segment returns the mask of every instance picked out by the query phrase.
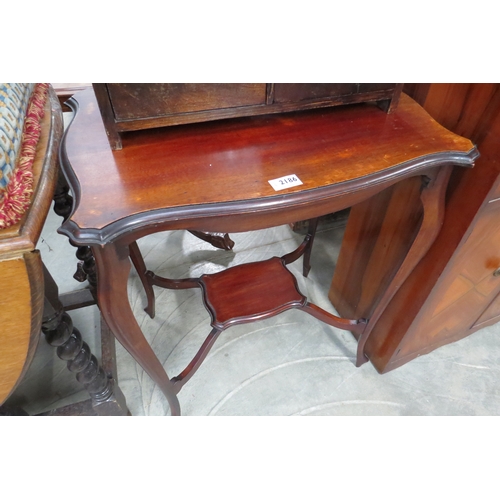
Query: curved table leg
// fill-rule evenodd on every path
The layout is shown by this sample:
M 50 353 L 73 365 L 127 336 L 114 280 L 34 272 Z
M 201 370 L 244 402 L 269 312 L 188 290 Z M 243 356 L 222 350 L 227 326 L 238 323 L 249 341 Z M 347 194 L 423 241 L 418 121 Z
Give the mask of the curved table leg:
M 366 328 L 358 340 L 356 364 L 357 368 L 369 360 L 364 353 L 364 348 L 370 333 L 392 298 L 432 245 L 439 233 L 443 222 L 445 209 L 444 205 L 446 190 L 452 169 L 452 165 L 440 167 L 428 177 L 429 181 L 422 189 L 421 198 L 424 213 L 422 223 L 415 239 L 398 271 L 380 300 L 368 321 Z
M 334 315 L 326 311 L 312 303 L 307 302 L 303 306 L 297 307 L 297 309 L 304 311 L 317 319 L 333 327 L 357 333 L 361 335 L 364 331 L 367 323 L 365 319 L 355 319 L 357 320 L 342 318 Z
M 127 283 L 131 266 L 128 245 L 123 246 L 113 243 L 94 247 L 94 251 L 98 273 L 98 286 L 97 293 L 99 308 L 109 327 L 117 339 L 147 373 L 158 385 L 168 401 L 172 415 L 180 415 L 180 405 L 176 395 L 177 391 L 154 352 L 144 336 L 135 318 L 128 299 L 127 288 Z
M 307 243 L 303 258 L 303 276 L 307 277 L 309 273 L 311 268 L 310 259 L 313 245 L 319 220 L 319 218 L 314 218 L 309 221 L 309 227 L 307 235 L 308 240 Z
M 177 376 L 171 379 L 177 389 L 180 390 L 185 383 L 191 378 L 201 365 L 213 345 L 222 331 L 222 330 L 214 327 L 200 348 L 195 356 L 183 371 Z

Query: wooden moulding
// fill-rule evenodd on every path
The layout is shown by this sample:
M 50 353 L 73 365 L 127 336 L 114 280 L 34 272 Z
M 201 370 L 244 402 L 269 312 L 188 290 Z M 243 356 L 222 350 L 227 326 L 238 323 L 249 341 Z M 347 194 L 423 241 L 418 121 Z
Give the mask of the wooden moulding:
M 40 337 L 43 308 L 43 278 L 41 268 L 41 260 L 38 252 L 28 252 L 16 258 L 0 260 L 0 292 L 2 299 L 0 338 L 0 404 L 4 402 L 13 391 L 18 384 L 30 363 Z

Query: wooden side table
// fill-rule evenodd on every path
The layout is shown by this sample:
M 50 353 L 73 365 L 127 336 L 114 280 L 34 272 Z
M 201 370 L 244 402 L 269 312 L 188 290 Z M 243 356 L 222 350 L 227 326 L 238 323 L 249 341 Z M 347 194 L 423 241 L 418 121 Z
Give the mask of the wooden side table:
M 58 231 L 68 236 L 73 244 L 92 247 L 98 270 L 97 296 L 100 309 L 113 334 L 159 386 L 168 400 L 173 414 L 180 414 L 177 393 L 201 363 L 220 331 L 239 321 L 252 321 L 278 313 L 290 307 L 297 307 L 330 324 L 352 331 L 358 338 L 357 366 L 366 361 L 364 346 L 375 324 L 396 291 L 423 256 L 438 234 L 443 220 L 445 191 L 452 166 L 472 166 L 478 153 L 471 142 L 444 129 L 410 98 L 403 94 L 396 112 L 389 115 L 372 105 L 366 104 L 280 115 L 262 116 L 131 132 L 123 137 L 123 149 L 113 151 L 110 147 L 93 91 L 89 90 L 76 95 L 69 103 L 77 114 L 63 140 L 61 163 L 76 200 L 73 212 Z M 340 318 L 309 304 L 297 288 L 286 264 L 310 251 L 314 235 L 313 227 L 302 245 L 292 254 L 260 263 L 232 268 L 219 275 L 182 280 L 157 277 L 146 271 L 135 242 L 143 236 L 157 232 L 177 229 L 227 233 L 248 231 L 311 219 L 355 205 L 405 179 L 411 179 L 422 207 L 422 220 L 408 252 L 369 317 Z M 132 257 L 140 272 L 151 304 L 153 284 L 173 289 L 199 285 L 203 289 L 205 304 L 212 317 L 212 331 L 191 363 L 175 378 L 167 374 L 143 335 L 128 302 L 127 285 Z M 283 286 L 275 304 L 263 306 L 259 284 L 271 279 Z M 239 307 L 223 299 L 229 286 L 241 299 Z

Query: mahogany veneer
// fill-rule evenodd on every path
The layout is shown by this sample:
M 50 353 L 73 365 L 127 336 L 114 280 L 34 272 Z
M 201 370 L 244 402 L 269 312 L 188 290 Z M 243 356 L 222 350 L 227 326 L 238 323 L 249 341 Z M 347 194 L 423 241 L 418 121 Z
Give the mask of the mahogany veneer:
M 174 288 L 197 286 L 202 279 L 168 280 L 147 273 L 135 243 L 141 237 L 158 231 L 181 229 L 227 233 L 254 230 L 317 217 L 361 203 L 402 181 L 411 183 L 409 201 L 420 209 L 420 226 L 411 236 L 409 248 L 366 321 L 360 317 L 349 319 L 328 316 L 320 309 L 304 303 L 304 311 L 330 324 L 351 330 L 359 337 L 357 365 L 366 361 L 364 347 L 375 325 L 396 292 L 425 254 L 439 233 L 444 215 L 444 196 L 452 166 L 472 166 L 478 154 L 471 141 L 451 133 L 438 124 L 415 102 L 403 94 L 396 112 L 388 115 L 370 103 L 278 115 L 260 116 L 131 132 L 123 137 L 123 149 L 114 151 L 110 147 L 94 94 L 89 90 L 76 95 L 69 103 L 77 113 L 64 138 L 61 157 L 62 165 L 75 196 L 74 211 L 60 229 L 74 244 L 92 246 L 98 270 L 98 303 L 111 331 L 158 385 L 170 403 L 172 414 L 180 414 L 177 392 L 199 365 L 220 332 L 217 323 L 191 364 L 177 377 L 169 377 L 142 333 L 128 302 L 127 283 L 132 258 L 140 271 L 148 296 L 148 312 L 153 315 L 151 286 L 156 285 Z M 221 315 L 229 321 L 238 314 L 236 306 L 213 305 L 213 298 L 208 298 L 207 305 L 216 319 Z M 268 181 L 293 174 L 301 180 L 303 184 L 276 192 Z M 248 280 L 243 268 L 226 272 L 230 283 Z M 310 250 L 310 238 L 291 256 L 282 257 L 285 264 Z M 282 281 L 285 275 L 276 272 L 274 265 L 262 263 L 257 267 Z M 256 297 L 256 292 L 242 296 L 244 312 Z M 283 304 L 288 302 L 289 287 L 284 287 Z M 219 287 L 215 285 L 208 285 L 208 297 Z

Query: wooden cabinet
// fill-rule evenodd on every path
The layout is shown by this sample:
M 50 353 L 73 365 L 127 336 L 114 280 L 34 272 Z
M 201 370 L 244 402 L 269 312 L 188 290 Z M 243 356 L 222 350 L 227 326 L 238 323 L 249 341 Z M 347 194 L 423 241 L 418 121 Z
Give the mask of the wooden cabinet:
M 261 105 L 266 105 L 266 84 L 242 84 L 238 85 L 230 84 L 209 85 L 203 84 L 148 84 L 108 83 L 106 86 L 115 117 L 117 121 L 152 118 L 157 118 L 188 113 L 196 113 L 203 111 Z
M 497 294 L 494 299 L 489 305 L 484 312 L 478 319 L 474 324 L 472 328 L 474 330 L 482 328 L 500 321 L 500 294 Z
M 366 346 L 366 352 L 378 371 L 386 372 L 436 348 L 460 339 L 500 319 L 500 272 L 495 272 L 500 266 L 500 84 L 417 84 L 404 87 L 440 123 L 455 132 L 471 139 L 482 153 L 473 169 L 457 168 L 453 173 L 447 194 L 445 220 L 440 234 L 428 252 L 394 297 L 375 327 Z M 402 184 L 352 209 L 330 293 L 330 299 L 341 315 L 354 309 L 369 316 L 388 280 L 402 259 L 420 222 L 420 211 L 404 200 L 411 200 L 411 186 Z M 358 274 L 350 281 L 346 280 L 341 264 L 358 265 Z
M 494 303 L 500 291 L 500 275 L 496 271 L 500 266 L 500 201 L 491 203 L 487 200 L 462 238 L 461 245 L 457 248 L 444 269 L 444 273 L 437 282 L 400 344 L 397 353 L 398 359 L 405 360 L 412 357 L 415 352 L 426 351 L 441 345 L 452 342 L 496 321 L 500 312 L 500 303 Z
M 273 84 L 273 103 L 297 103 L 309 100 L 333 99 L 337 98 L 344 97 L 345 103 L 354 102 L 360 97 L 363 101 L 372 100 L 374 96 L 378 100 L 381 96 L 376 96 L 376 92 L 384 93 L 391 98 L 396 88 L 396 84 L 369 84 L 347 83 L 317 83 L 313 84 L 309 83 L 277 83 Z
M 428 322 L 431 331 L 441 336 L 447 336 L 462 328 L 473 329 L 475 325 L 479 326 L 498 314 L 482 313 L 484 309 L 489 309 L 489 305 L 500 291 L 500 274 L 497 270 L 500 266 L 500 202 L 486 204 L 481 212 L 471 232 L 463 246 L 457 251 L 449 265 L 448 273 L 444 278 L 441 286 L 445 292 L 430 315 Z
M 385 111 L 390 112 L 397 106 L 402 84 L 377 84 L 301 83 L 291 84 L 287 83 L 211 84 L 167 83 L 146 84 L 127 83 L 105 83 L 93 85 L 110 143 L 112 149 L 121 149 L 122 145 L 120 134 L 128 131 L 229 118 L 295 111 L 299 110 L 362 102 L 376 102 Z

